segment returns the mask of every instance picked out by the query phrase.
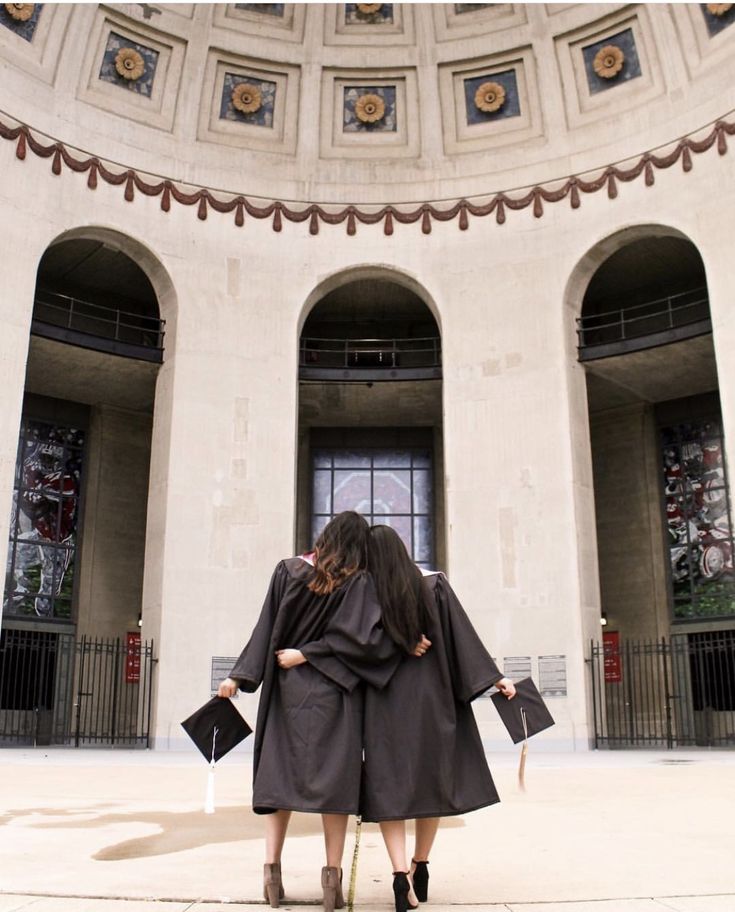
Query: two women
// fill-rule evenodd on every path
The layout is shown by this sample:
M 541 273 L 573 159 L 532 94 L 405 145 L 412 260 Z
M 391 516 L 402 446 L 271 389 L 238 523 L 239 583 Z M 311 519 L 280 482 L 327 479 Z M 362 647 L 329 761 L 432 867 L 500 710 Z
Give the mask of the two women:
M 370 554 L 378 592 L 366 571 L 369 527 L 355 512 L 336 516 L 320 536 L 313 556 L 282 561 L 277 567 L 255 632 L 219 693 L 224 697 L 263 685 L 255 737 L 253 809 L 266 816 L 265 898 L 275 908 L 283 896 L 280 859 L 291 810 L 322 813 L 328 864 L 321 870 L 325 910 L 343 907 L 340 870 L 348 815 L 362 812 L 364 819 L 380 821 L 395 874 L 394 890 L 398 912 L 415 905 L 405 850 L 405 818 L 418 817 L 414 873 L 418 895 L 425 899 L 428 857 L 440 816 L 462 813 L 498 801 L 468 702 L 494 684 L 512 697 L 513 685 L 497 670 L 441 574 L 424 581 L 394 530 L 377 526 L 371 534 Z

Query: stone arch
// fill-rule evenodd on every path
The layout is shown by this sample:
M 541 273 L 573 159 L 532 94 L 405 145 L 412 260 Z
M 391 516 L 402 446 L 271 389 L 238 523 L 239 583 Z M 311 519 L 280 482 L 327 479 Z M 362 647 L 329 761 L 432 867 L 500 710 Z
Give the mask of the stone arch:
M 622 248 L 643 239 L 672 237 L 689 242 L 697 246 L 688 235 L 673 226 L 655 223 L 641 223 L 620 228 L 598 239 L 580 258 L 572 270 L 566 285 L 564 300 L 565 306 L 570 309 L 575 317 L 580 316 L 585 292 L 593 276 L 603 263 Z
M 119 229 L 101 225 L 84 225 L 69 229 L 58 235 L 45 246 L 44 251 L 55 245 L 65 241 L 82 240 L 96 240 L 128 256 L 144 273 L 151 284 L 157 298 L 160 315 L 166 322 L 168 327 L 173 331 L 178 311 L 178 300 L 173 282 L 159 255 L 143 241 Z
M 420 281 L 408 272 L 393 266 L 382 264 L 361 264 L 340 269 L 321 279 L 310 292 L 302 306 L 298 322 L 297 333 L 300 337 L 304 323 L 317 303 L 334 290 L 356 281 L 375 279 L 394 283 L 408 289 L 423 301 L 432 314 L 441 334 L 441 314 L 435 299 Z
M 400 269 L 379 264 L 364 264 L 341 269 L 320 279 L 303 303 L 298 322 L 300 362 L 299 366 L 296 545 L 299 549 L 307 545 L 319 522 L 342 509 L 358 509 L 377 523 L 384 510 L 385 520 L 406 526 L 401 535 L 417 563 L 442 567 L 446 560 L 444 488 L 443 387 L 441 376 L 441 331 L 438 308 L 432 295 L 415 277 Z M 337 505 L 336 475 L 357 471 L 356 465 L 337 471 L 338 462 L 349 450 L 358 460 L 368 460 L 369 494 L 359 502 Z M 328 508 L 315 508 L 322 470 L 318 464 L 320 458 L 335 460 Z M 377 487 L 390 476 L 397 483 L 392 493 L 378 503 Z M 399 507 L 404 474 L 410 478 L 410 505 Z M 414 485 L 425 485 L 426 496 L 420 509 L 414 505 Z M 356 285 L 354 298 L 339 291 Z M 346 306 L 355 320 L 347 319 L 341 308 Z M 377 470 L 379 465 L 388 465 L 394 457 L 394 467 Z M 394 302 L 391 298 L 391 286 L 399 292 Z M 396 515 L 407 508 L 408 518 Z

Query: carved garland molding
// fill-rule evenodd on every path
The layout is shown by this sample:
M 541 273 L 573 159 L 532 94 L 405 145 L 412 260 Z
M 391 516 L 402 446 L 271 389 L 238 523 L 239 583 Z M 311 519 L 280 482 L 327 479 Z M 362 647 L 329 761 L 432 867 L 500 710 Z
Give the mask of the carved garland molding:
M 296 223 L 309 220 L 309 234 L 318 235 L 321 224 L 336 225 L 345 222 L 348 236 L 356 235 L 358 222 L 369 225 L 382 223 L 385 236 L 393 235 L 394 223 L 411 224 L 420 221 L 423 234 L 431 234 L 433 221 L 445 222 L 457 219 L 460 230 L 469 228 L 469 216 L 482 217 L 494 214 L 498 225 L 506 223 L 506 210 L 523 210 L 531 205 L 535 218 L 544 216 L 544 203 L 559 203 L 568 197 L 572 210 L 580 207 L 582 194 L 596 193 L 606 187 L 608 198 L 613 200 L 618 194 L 618 182 L 631 182 L 643 175 L 646 187 L 655 184 L 655 169 L 668 169 L 681 160 L 683 172 L 690 172 L 693 167 L 692 155 L 705 153 L 715 144 L 720 155 L 727 153 L 727 136 L 735 135 L 735 122 L 722 118 L 673 142 L 629 159 L 633 163 L 626 167 L 614 164 L 585 172 L 596 176 L 588 180 L 576 175 L 517 191 L 502 191 L 464 198 L 444 207 L 437 201 L 419 204 L 407 211 L 397 205 L 363 208 L 359 204 L 339 205 L 304 204 L 302 208 L 292 208 L 286 202 L 274 200 L 258 206 L 254 200 L 263 201 L 260 197 L 220 193 L 201 187 L 186 191 L 182 188 L 188 186 L 165 178 L 152 183 L 134 169 L 111 170 L 103 160 L 89 156 L 59 141 L 46 145 L 39 141 L 27 125 L 9 126 L 0 116 L 0 138 L 16 143 L 16 158 L 25 161 L 29 149 L 39 158 L 52 158 L 52 174 L 60 175 L 64 166 L 77 173 L 88 173 L 87 186 L 94 191 L 100 178 L 110 185 L 124 185 L 124 199 L 133 203 L 136 191 L 152 197 L 161 197 L 161 210 L 168 212 L 173 201 L 186 206 L 196 205 L 198 219 L 206 221 L 210 208 L 219 213 L 234 213 L 235 226 L 242 227 L 246 215 L 258 219 L 272 219 L 272 229 L 280 233 L 284 218 Z M 710 127 L 710 132 L 700 139 L 692 138 Z M 664 154 L 655 153 L 669 146 L 671 150 Z

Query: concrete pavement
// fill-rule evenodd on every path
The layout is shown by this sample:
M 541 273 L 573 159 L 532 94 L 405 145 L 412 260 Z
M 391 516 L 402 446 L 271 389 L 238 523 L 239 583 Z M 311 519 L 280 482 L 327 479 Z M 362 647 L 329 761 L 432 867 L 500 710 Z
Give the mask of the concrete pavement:
M 490 760 L 502 799 L 501 805 L 443 821 L 432 858 L 428 911 L 540 912 L 735 912 L 735 751 L 654 752 L 611 751 L 556 755 L 532 751 L 527 771 L 527 792 L 521 794 L 516 783 L 516 754 L 503 753 Z M 202 813 L 207 768 L 199 756 L 145 751 L 37 749 L 0 749 L 0 912 L 244 912 L 262 908 L 262 821 L 250 812 L 250 756 L 243 750 L 220 762 L 216 777 L 216 813 Z M 283 859 L 287 899 L 281 908 L 318 903 L 323 846 L 318 815 L 294 815 Z M 376 825 L 362 825 L 355 909 L 388 912 L 391 907 L 391 871 Z M 354 842 L 354 820 L 348 835 L 344 866 L 349 870 Z

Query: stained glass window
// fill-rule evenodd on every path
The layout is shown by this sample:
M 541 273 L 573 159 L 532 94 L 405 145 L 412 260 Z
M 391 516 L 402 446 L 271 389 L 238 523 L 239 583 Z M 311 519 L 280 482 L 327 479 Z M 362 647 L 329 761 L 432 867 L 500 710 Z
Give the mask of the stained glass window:
M 7 616 L 18 616 L 31 619 L 71 619 L 84 433 L 80 430 L 25 418 L 21 430 L 16 466 L 4 595 L 4 611 Z
M 321 448 L 312 451 L 312 542 L 331 518 L 343 510 L 354 510 L 362 514 L 370 524 L 387 524 L 397 531 L 415 562 L 424 568 L 432 568 L 434 559 L 432 458 L 430 450 L 425 448 L 386 449 L 382 448 Z
M 675 619 L 735 616 L 735 575 L 733 571 L 733 543 L 729 493 L 723 454 L 723 436 L 720 418 L 710 418 L 662 427 L 663 472 L 669 563 Z

